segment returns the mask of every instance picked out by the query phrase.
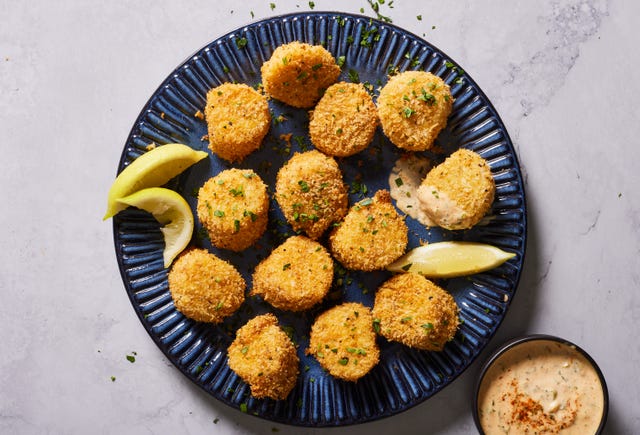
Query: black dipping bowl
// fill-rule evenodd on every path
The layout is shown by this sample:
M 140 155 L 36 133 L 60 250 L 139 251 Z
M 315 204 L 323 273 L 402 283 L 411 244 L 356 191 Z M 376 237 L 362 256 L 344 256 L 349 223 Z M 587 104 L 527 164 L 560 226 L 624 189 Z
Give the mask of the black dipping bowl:
M 475 424 L 480 434 L 484 434 L 481 424 L 478 410 L 479 392 L 485 376 L 490 367 L 503 355 L 508 351 L 528 342 L 535 341 L 554 341 L 574 349 L 585 357 L 588 362 L 592 365 L 597 374 L 602 387 L 603 397 L 603 410 L 600 423 L 595 433 L 597 435 L 601 434 L 604 429 L 608 414 L 609 401 L 608 392 L 604 376 L 594 359 L 583 349 L 577 345 L 567 340 L 555 336 L 540 334 L 533 334 L 515 338 L 507 342 L 498 348 L 483 365 L 476 385 L 474 391 L 474 396 L 472 413 Z

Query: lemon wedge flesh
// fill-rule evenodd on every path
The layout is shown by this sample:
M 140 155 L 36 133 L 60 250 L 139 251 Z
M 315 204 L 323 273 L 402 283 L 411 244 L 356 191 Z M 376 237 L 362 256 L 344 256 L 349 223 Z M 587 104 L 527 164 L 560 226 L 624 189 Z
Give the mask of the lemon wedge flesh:
M 132 206 L 149 212 L 162 225 L 161 230 L 164 236 L 165 246 L 163 253 L 164 267 L 169 267 L 176 256 L 186 248 L 192 237 L 194 226 L 194 220 L 192 212 L 186 200 L 176 192 L 166 188 L 154 187 L 141 190 L 117 201 L 122 207 Z
M 127 207 L 125 203 L 118 200 L 145 188 L 161 186 L 197 162 L 205 158 L 208 154 L 203 151 L 197 151 L 186 145 L 180 144 L 169 144 L 156 147 L 135 159 L 119 174 L 109 190 L 108 197 L 107 211 L 103 219 L 108 219 Z
M 448 278 L 469 275 L 489 270 L 502 264 L 516 255 L 506 252 L 492 245 L 470 242 L 459 242 L 451 241 L 433 243 L 415 248 L 387 267 L 388 271 L 399 272 L 414 272 L 432 278 Z

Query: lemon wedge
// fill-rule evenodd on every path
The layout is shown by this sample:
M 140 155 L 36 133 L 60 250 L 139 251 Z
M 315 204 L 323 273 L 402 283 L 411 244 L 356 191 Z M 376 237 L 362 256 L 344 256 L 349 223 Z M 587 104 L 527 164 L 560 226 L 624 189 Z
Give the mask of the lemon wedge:
M 153 187 L 140 190 L 126 197 L 117 200 L 118 204 L 124 207 L 133 206 L 151 213 L 156 220 L 162 225 L 161 230 L 164 236 L 165 246 L 163 253 L 164 267 L 169 267 L 176 256 L 186 248 L 192 237 L 194 225 L 194 220 L 192 212 L 186 200 L 176 192 L 165 188 Z
M 395 272 L 414 272 L 432 278 L 448 278 L 469 275 L 492 269 L 502 264 L 516 255 L 502 250 L 494 246 L 482 243 L 449 241 L 433 243 L 415 248 L 387 267 L 387 270 Z
M 161 186 L 197 162 L 205 158 L 208 154 L 203 151 L 197 151 L 186 145 L 180 144 L 168 144 L 156 147 L 135 159 L 119 174 L 109 190 L 108 197 L 107 212 L 102 220 L 106 220 L 126 208 L 126 204 L 117 200 L 145 188 Z

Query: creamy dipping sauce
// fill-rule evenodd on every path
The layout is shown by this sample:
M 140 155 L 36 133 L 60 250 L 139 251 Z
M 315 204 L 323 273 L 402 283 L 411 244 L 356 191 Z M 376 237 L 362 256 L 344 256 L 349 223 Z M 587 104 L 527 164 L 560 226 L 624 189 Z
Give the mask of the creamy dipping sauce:
M 598 373 L 590 362 L 573 346 L 555 341 L 543 339 L 534 339 L 514 346 L 498 357 L 486 372 L 482 380 L 478 395 L 478 412 L 479 420 L 485 434 L 550 434 L 554 433 L 583 435 L 596 433 L 602 419 L 604 410 L 604 392 Z
M 437 226 L 421 208 L 417 192 L 423 179 L 432 166 L 431 162 L 428 158 L 415 156 L 417 155 L 404 155 L 397 160 L 389 176 L 390 195 L 396 202 L 397 208 L 426 226 Z

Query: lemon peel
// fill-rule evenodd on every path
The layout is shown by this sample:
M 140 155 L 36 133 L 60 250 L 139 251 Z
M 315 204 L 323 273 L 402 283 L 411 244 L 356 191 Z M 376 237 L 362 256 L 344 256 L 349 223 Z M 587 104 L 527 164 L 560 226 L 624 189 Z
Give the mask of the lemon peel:
M 469 275 L 486 271 L 499 266 L 516 255 L 502 250 L 494 246 L 483 243 L 448 241 L 427 244 L 413 249 L 387 267 L 387 270 L 395 272 L 414 272 L 430 278 L 449 278 Z
M 117 200 L 118 204 L 124 207 L 133 206 L 148 212 L 162 225 L 161 230 L 164 236 L 165 246 L 163 253 L 164 267 L 168 268 L 179 253 L 185 249 L 191 240 L 194 227 L 194 221 L 193 214 L 189 205 L 183 197 L 174 191 L 165 188 L 153 187 L 140 190 L 126 197 Z
M 103 218 L 105 220 L 112 217 L 120 211 L 126 208 L 126 204 L 118 200 L 145 188 L 162 186 L 189 167 L 208 156 L 205 151 L 197 151 L 186 145 L 175 143 L 159 146 L 143 154 L 130 163 L 116 178 L 109 191 L 108 196 L 107 210 Z

